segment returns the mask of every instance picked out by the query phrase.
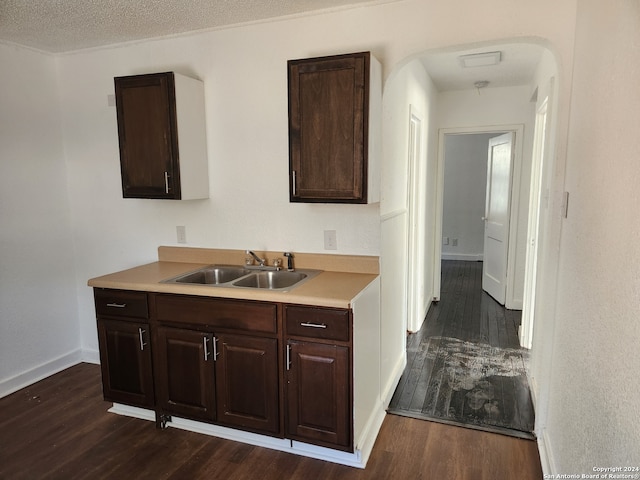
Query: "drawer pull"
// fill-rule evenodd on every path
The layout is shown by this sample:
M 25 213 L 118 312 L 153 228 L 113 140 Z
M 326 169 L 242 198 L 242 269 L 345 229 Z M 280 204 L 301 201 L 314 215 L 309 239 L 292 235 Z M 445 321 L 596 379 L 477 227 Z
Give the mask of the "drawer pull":
M 286 370 L 289 371 L 291 367 L 291 345 L 287 345 L 286 352 Z
M 118 304 L 120 303 L 107 303 L 107 307 L 120 308 L 124 308 L 126 307 L 126 303 Z
M 303 327 L 317 328 L 326 329 L 328 325 L 324 324 L 320 324 L 305 322 L 303 322 L 299 324 Z

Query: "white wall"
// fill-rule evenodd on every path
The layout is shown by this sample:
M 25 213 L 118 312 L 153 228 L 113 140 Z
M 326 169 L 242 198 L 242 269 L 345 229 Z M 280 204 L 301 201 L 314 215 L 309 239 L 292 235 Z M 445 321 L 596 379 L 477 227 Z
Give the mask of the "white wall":
M 442 258 L 447 259 L 477 261 L 483 259 L 484 243 L 484 223 L 482 219 L 485 213 L 488 144 L 490 139 L 497 134 L 461 134 L 459 135 L 445 135 L 444 158 L 444 174 L 442 236 L 449 238 L 449 244 L 442 244 Z M 455 238 L 458 242 L 457 246 L 452 245 Z
M 409 258 L 407 231 L 412 218 L 423 220 L 418 223 L 420 229 L 424 228 L 426 218 L 433 218 L 434 202 L 427 207 L 427 200 L 435 197 L 435 191 L 431 185 L 434 181 L 427 177 L 429 152 L 433 150 L 434 127 L 433 122 L 436 91 L 422 64 L 417 59 L 409 62 L 393 74 L 387 81 L 383 102 L 383 130 L 384 134 L 382 175 L 385 180 L 382 185 L 380 211 L 381 218 L 382 252 L 386 253 L 381 257 L 382 315 L 381 375 L 384 399 L 388 401 L 406 360 L 405 353 L 406 330 L 418 330 L 431 300 L 433 275 L 432 262 L 427 263 L 425 254 L 428 248 L 432 251 L 432 240 L 424 231 L 418 230 L 416 237 L 419 243 L 416 250 L 420 252 L 417 258 Z M 416 169 L 419 198 L 414 212 L 410 212 L 407 191 L 409 179 L 409 133 L 410 117 L 412 113 L 420 118 L 421 124 L 420 159 Z M 411 270 L 413 287 L 417 293 L 411 309 L 407 303 L 409 267 L 409 260 L 417 267 Z M 410 311 L 417 318 L 410 318 Z
M 0 184 L 0 397 L 42 376 L 74 363 L 80 359 L 73 241 L 66 182 L 67 175 L 59 119 L 55 58 L 19 48 L 0 45 L 0 160 L 2 167 Z M 54 363 L 43 370 L 43 365 Z
M 522 308 L 526 251 L 529 189 L 531 169 L 531 158 L 535 113 L 535 103 L 531 101 L 531 90 L 529 86 L 519 86 L 515 87 L 491 88 L 482 89 L 480 96 L 476 89 L 460 91 L 440 92 L 438 108 L 440 129 L 458 129 L 462 128 L 472 130 L 476 127 L 484 127 L 495 126 L 497 130 L 506 125 L 524 125 L 524 137 L 520 146 L 521 164 L 514 164 L 512 172 L 514 184 L 519 184 L 519 191 L 512 190 L 511 207 L 513 220 L 513 211 L 517 212 L 518 221 L 515 227 L 515 238 L 510 237 L 509 262 L 514 273 L 507 288 L 507 308 Z M 513 292 L 510 297 L 509 292 Z
M 546 435 L 556 473 L 592 473 L 593 466 L 612 467 L 638 466 L 640 462 L 640 404 L 638 400 L 640 363 L 640 326 L 638 312 L 640 301 L 640 218 L 636 210 L 640 202 L 640 142 L 637 131 L 640 119 L 640 56 L 637 49 L 640 44 L 640 4 L 634 0 L 616 0 L 604 3 L 594 0 L 578 2 L 575 62 L 572 88 L 565 189 L 570 195 L 568 217 L 562 221 L 553 361 L 550 382 L 550 397 Z

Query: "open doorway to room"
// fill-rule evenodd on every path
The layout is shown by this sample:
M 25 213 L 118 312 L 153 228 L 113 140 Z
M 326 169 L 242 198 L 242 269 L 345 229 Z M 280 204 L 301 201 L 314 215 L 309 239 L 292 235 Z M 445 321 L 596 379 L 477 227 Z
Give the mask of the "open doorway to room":
M 523 261 L 517 262 L 517 242 L 511 238 L 517 236 L 519 224 L 517 201 L 520 197 L 524 125 L 505 125 L 487 127 L 442 129 L 440 134 L 439 168 L 443 170 L 442 191 L 442 233 L 441 260 L 482 261 L 482 289 L 490 295 L 501 305 L 514 310 L 521 310 L 524 277 L 516 273 L 516 268 L 523 268 Z
M 510 231 L 510 220 L 512 192 L 518 195 L 523 131 L 523 125 L 504 125 L 489 127 L 443 129 L 440 133 L 440 168 L 443 172 L 442 186 L 442 252 L 440 301 L 430 309 L 423 327 L 408 338 L 407 351 L 408 366 L 389 405 L 389 413 L 460 425 L 525 438 L 533 438 L 534 412 L 527 380 L 528 353 L 519 344 L 520 311 L 505 309 L 507 265 Z M 504 281 L 497 292 L 492 277 L 502 277 Z M 504 264 L 501 274 L 495 274 L 495 262 Z M 506 152 L 495 152 L 507 142 Z M 496 248 L 496 238 L 500 238 L 500 246 Z
M 384 205 L 391 213 L 409 212 L 404 249 L 409 266 L 422 275 L 407 274 L 405 315 L 425 307 L 419 300 L 420 294 L 431 304 L 421 329 L 409 328 L 412 332 L 407 343 L 407 364 L 390 404 L 390 412 L 400 403 L 408 401 L 407 409 L 443 406 L 445 412 L 462 410 L 504 420 L 509 411 L 522 418 L 521 409 L 532 408 L 526 378 L 525 355 L 514 315 L 519 316 L 527 297 L 532 298 L 532 292 L 525 291 L 525 271 L 537 262 L 536 253 L 529 250 L 530 188 L 543 189 L 541 184 L 532 183 L 534 133 L 536 129 L 537 87 L 548 84 L 556 73 L 553 55 L 540 46 L 531 44 L 511 44 L 482 46 L 469 49 L 426 53 L 406 62 L 392 73 L 384 89 L 388 104 L 406 101 L 413 107 L 414 101 L 423 115 L 425 130 L 419 144 L 424 146 L 423 156 L 403 155 L 410 160 L 407 165 L 394 164 L 387 173 L 394 173 L 408 189 L 406 211 L 400 203 Z M 509 223 L 506 242 L 505 297 L 502 301 L 509 309 L 501 312 L 494 307 L 495 300 L 485 301 L 481 287 L 464 298 L 459 296 L 470 285 L 478 288 L 478 266 L 485 257 L 485 241 L 465 252 L 466 233 L 444 231 L 443 189 L 444 175 L 444 136 L 449 135 L 485 135 L 489 138 L 507 132 L 514 135 L 512 168 L 507 183 L 511 201 L 506 201 Z M 479 345 L 509 350 L 521 359 L 510 364 L 523 366 L 504 383 L 490 387 L 486 382 L 486 372 L 501 370 L 499 366 L 491 363 L 491 350 L 482 351 Z M 484 195 L 476 201 L 479 212 L 474 212 L 476 233 L 486 231 L 486 176 L 482 179 L 467 170 L 463 173 L 484 190 Z M 461 57 L 487 53 L 497 59 L 500 66 L 492 72 L 487 68 L 460 70 Z M 418 220 L 424 222 L 424 239 L 411 232 L 421 231 L 411 224 L 417 194 L 428 200 L 426 208 Z M 467 357 L 466 367 L 483 374 L 475 377 L 453 365 L 451 361 L 471 353 L 475 352 L 473 359 Z M 494 391 L 510 391 L 510 398 L 487 398 L 488 392 L 477 388 L 479 383 Z M 401 104 L 388 106 L 389 117 L 406 118 L 406 108 Z M 479 321 L 471 326 L 462 321 L 473 310 L 480 312 Z M 415 254 L 415 245 L 425 245 L 424 264 Z M 442 258 L 456 255 L 470 258 L 450 260 L 456 264 L 442 265 Z M 401 154 L 402 144 L 391 142 L 396 160 Z M 524 431 L 532 430 L 533 415 L 526 416 Z M 421 160 L 423 169 L 416 183 L 413 172 L 420 172 L 414 163 Z M 486 172 L 489 147 L 485 147 L 482 162 Z M 435 399 L 434 392 L 447 392 L 446 384 L 451 395 Z M 410 317 L 407 326 L 420 325 L 422 320 Z M 416 294 L 420 280 L 430 288 Z M 458 192 L 469 193 L 467 186 L 458 186 Z M 535 288 L 535 282 L 528 282 L 526 288 Z M 381 257 L 383 262 L 386 257 L 383 243 Z M 422 88 L 415 85 L 425 77 Z M 470 380 L 456 383 L 455 378 Z M 482 89 L 473 84 L 483 83 Z

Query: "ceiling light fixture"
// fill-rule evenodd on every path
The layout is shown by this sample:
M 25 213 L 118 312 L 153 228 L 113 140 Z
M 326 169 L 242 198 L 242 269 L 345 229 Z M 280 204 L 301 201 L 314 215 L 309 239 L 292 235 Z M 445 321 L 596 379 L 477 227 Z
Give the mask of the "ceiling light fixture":
M 486 88 L 489 84 L 490 82 L 486 80 L 481 80 L 483 81 L 478 81 L 474 82 L 474 86 L 477 90 L 479 96 L 482 88 Z
M 464 68 L 468 68 L 486 66 L 490 66 L 497 65 L 501 60 L 501 54 L 500 50 L 495 52 L 488 52 L 458 56 L 461 66 Z

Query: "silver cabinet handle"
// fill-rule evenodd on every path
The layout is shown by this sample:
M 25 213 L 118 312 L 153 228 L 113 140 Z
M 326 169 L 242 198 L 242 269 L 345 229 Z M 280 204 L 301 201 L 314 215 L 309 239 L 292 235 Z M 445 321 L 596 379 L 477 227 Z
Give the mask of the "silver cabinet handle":
M 164 172 L 165 186 L 165 193 L 169 194 L 169 175 L 167 171 Z
M 107 307 L 120 308 L 124 308 L 126 307 L 126 303 L 121 304 L 117 303 L 107 303 Z
M 328 325 L 324 324 L 320 324 L 305 322 L 303 322 L 299 324 L 303 327 L 317 328 L 326 329 Z
M 293 196 L 296 196 L 296 172 L 297 171 L 293 170 L 292 175 L 293 176 L 292 181 L 293 182 L 292 186 Z
M 217 348 L 217 346 L 218 338 L 214 336 L 213 339 L 213 360 L 216 361 L 217 361 L 217 357 L 219 354 Z
M 209 338 L 205 336 L 203 338 L 204 359 L 205 362 L 208 361 L 208 356 L 209 358 L 210 353 L 208 349 L 208 344 Z
M 139 330 L 139 335 L 140 347 L 141 351 L 144 351 L 144 347 L 147 345 L 144 341 L 144 337 L 143 336 L 145 332 L 147 331 L 139 327 L 138 332 Z
M 291 345 L 287 345 L 286 352 L 286 370 L 289 371 L 291 367 Z

